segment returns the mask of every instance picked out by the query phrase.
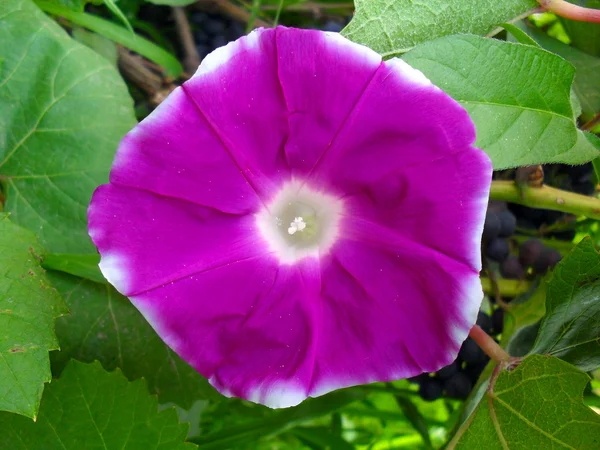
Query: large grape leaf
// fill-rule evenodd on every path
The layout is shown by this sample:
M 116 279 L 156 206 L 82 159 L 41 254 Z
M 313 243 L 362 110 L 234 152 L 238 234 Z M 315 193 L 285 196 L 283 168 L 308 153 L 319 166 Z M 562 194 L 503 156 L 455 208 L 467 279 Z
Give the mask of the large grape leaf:
M 58 348 L 58 342 L 54 333 L 54 321 L 56 317 L 68 312 L 59 294 L 50 285 L 44 271 L 40 266 L 42 252 L 38 242 L 32 233 L 11 223 L 5 214 L 0 214 L 0 221 L 0 410 L 8 411 L 35 418 L 44 386 L 51 378 L 49 356 L 48 352 Z
M 546 312 L 531 353 L 549 354 L 567 361 L 585 371 L 592 371 L 600 366 L 600 254 L 596 251 L 590 238 L 586 238 L 580 243 L 557 265 L 548 283 L 546 302 Z
M 475 410 L 460 428 L 446 449 L 479 449 L 493 450 L 520 449 L 526 450 L 567 449 L 600 449 L 600 416 L 587 407 L 583 402 L 582 392 L 589 381 L 588 376 L 573 366 L 557 358 L 538 355 L 533 355 L 524 359 L 518 367 L 512 371 L 502 370 L 497 377 L 492 379 L 484 397 Z
M 161 403 L 172 402 L 188 409 L 198 399 L 221 398 L 203 377 L 182 360 L 161 340 L 148 323 L 127 298 L 120 295 L 109 285 L 95 283 L 57 272 L 50 272 L 53 283 L 62 294 L 72 313 L 57 320 L 56 329 L 62 351 L 52 353 L 52 365 L 53 373 L 58 374 L 71 358 L 86 362 L 99 360 L 107 371 L 119 367 L 130 380 L 143 377 L 147 380 L 151 392 L 158 394 Z
M 190 450 L 198 447 L 184 442 L 188 426 L 179 423 L 176 411 L 172 408 L 159 412 L 156 398 L 148 394 L 145 384 L 141 379 L 130 383 L 119 371 L 109 373 L 104 371 L 99 363 L 85 364 L 73 360 L 63 372 L 61 377 L 48 386 L 42 399 L 38 421 L 34 422 L 13 414 L 0 413 L 0 448 L 15 450 L 38 450 L 59 449 L 70 450 L 93 449 L 124 449 Z
M 0 40 L 3 44 L 3 69 L 0 75 L 0 176 L 5 186 L 7 201 L 4 209 L 11 212 L 13 221 L 36 232 L 45 248 L 55 253 L 91 253 L 95 251 L 86 231 L 86 210 L 94 188 L 105 181 L 119 140 L 135 123 L 132 101 L 123 82 L 115 68 L 103 57 L 72 39 L 29 0 L 0 1 Z
M 584 114 L 588 119 L 600 111 L 600 77 L 597 75 L 600 70 L 600 58 L 585 53 L 572 46 L 567 45 L 556 39 L 551 37 L 539 29 L 524 22 L 518 26 L 535 40 L 542 47 L 564 58 L 572 64 L 576 70 L 573 88 L 581 104 L 582 110 Z M 600 25 L 596 26 L 600 29 Z
M 422 42 L 451 34 L 462 33 L 487 34 L 495 27 L 538 6 L 536 0 L 359 0 L 355 0 L 356 11 L 352 20 L 342 33 L 349 39 L 369 47 L 386 57 L 400 54 L 409 50 L 414 46 Z
M 600 155 L 600 149 L 595 144 L 595 137 L 577 130 L 574 120 L 570 93 L 574 75 L 574 67 L 559 56 L 539 48 L 469 35 L 455 35 L 424 43 L 404 55 L 403 59 L 414 67 L 420 70 L 434 83 L 462 104 L 469 113 L 477 128 L 477 145 L 488 153 L 496 170 L 524 165 L 558 162 L 580 164 L 591 160 Z

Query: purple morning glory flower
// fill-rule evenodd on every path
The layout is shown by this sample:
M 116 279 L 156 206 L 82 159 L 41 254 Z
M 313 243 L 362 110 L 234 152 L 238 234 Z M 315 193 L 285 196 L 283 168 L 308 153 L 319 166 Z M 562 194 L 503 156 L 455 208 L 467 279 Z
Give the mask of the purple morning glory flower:
M 89 209 L 89 231 L 102 256 L 100 266 L 107 279 L 139 309 L 165 342 L 223 393 L 276 407 L 291 406 L 341 387 L 410 377 L 451 364 L 475 320 L 483 296 L 479 278 L 481 237 L 492 171 L 490 159 L 474 146 L 474 125 L 459 104 L 398 58 L 383 62 L 379 55 L 334 33 L 281 28 L 255 31 L 209 54 L 192 78 L 176 90 L 152 114 L 129 133 L 120 144 L 108 184 L 97 188 Z

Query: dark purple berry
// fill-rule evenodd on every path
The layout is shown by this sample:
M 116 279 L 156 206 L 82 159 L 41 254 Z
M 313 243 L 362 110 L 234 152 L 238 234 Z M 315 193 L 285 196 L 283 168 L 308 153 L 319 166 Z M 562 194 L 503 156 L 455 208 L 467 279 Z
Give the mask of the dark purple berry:
M 419 394 L 424 400 L 428 401 L 432 401 L 442 397 L 443 389 L 441 381 L 431 378 L 424 381 L 420 385 Z
M 473 384 L 475 384 L 483 372 L 487 364 L 487 359 L 486 362 L 479 363 L 473 364 L 466 364 L 465 369 L 464 367 L 463 373 L 469 377 Z
M 477 343 L 470 338 L 468 338 L 463 344 L 459 352 L 459 357 L 461 361 L 468 363 L 482 363 L 486 361 L 486 356 L 482 349 L 477 345 Z
M 519 260 L 523 266 L 527 267 L 532 266 L 539 256 L 545 249 L 545 247 L 542 242 L 536 239 L 531 239 L 524 242 L 520 245 L 519 254 Z
M 343 25 L 336 21 L 330 20 L 324 24 L 322 28 L 323 31 L 336 32 L 341 32 L 343 28 Z
M 539 255 L 537 259 L 534 261 L 533 266 L 534 269 L 537 274 L 546 274 L 547 270 L 553 268 L 562 258 L 561 254 L 555 249 L 545 248 Z
M 478 314 L 477 322 L 476 322 L 483 330 L 484 331 L 489 334 L 491 332 L 492 326 L 492 322 L 490 317 L 486 314 L 480 311 Z
M 509 254 L 509 245 L 507 239 L 497 237 L 489 241 L 486 250 L 486 255 L 491 259 L 498 262 L 502 262 Z
M 595 186 L 593 182 L 589 181 L 584 181 L 574 184 L 573 185 L 573 191 L 583 195 L 590 196 L 595 193 Z
M 208 16 L 204 12 L 200 11 L 194 11 L 190 16 L 190 20 L 192 24 L 198 25 L 202 25 L 208 20 Z
M 197 45 L 203 44 L 207 44 L 209 40 L 209 37 L 207 33 L 203 30 L 198 30 L 194 32 L 194 40 Z
M 508 237 L 512 236 L 515 232 L 516 228 L 516 218 L 514 214 L 507 210 L 505 210 L 498 213 L 498 218 L 500 222 L 500 226 L 499 237 Z
M 501 308 L 497 308 L 492 314 L 491 318 L 492 322 L 492 329 L 494 334 L 498 334 L 502 333 L 504 324 L 504 310 Z
M 420 383 L 429 379 L 430 377 L 428 373 L 423 373 L 414 377 L 408 378 L 408 381 L 412 383 L 420 384 Z
M 469 376 L 465 373 L 459 372 L 454 375 L 445 381 L 443 387 L 448 396 L 453 398 L 462 399 L 468 398 L 467 397 L 473 388 L 473 384 Z
M 459 361 L 454 361 L 452 364 L 448 365 L 437 371 L 437 377 L 440 379 L 444 380 L 451 377 L 452 376 L 460 370 L 460 366 L 458 362 Z
M 500 232 L 501 227 L 501 223 L 498 217 L 498 214 L 494 212 L 488 211 L 485 218 L 483 233 L 483 239 L 488 241 L 497 237 Z
M 215 17 L 210 20 L 206 21 L 203 28 L 208 34 L 214 36 L 221 35 L 226 31 L 226 25 L 225 20 L 219 17 Z
M 519 258 L 513 255 L 509 255 L 500 265 L 500 272 L 503 277 L 507 279 L 520 279 L 524 278 L 526 272 L 519 260 Z
M 211 43 L 212 47 L 214 48 L 218 48 L 224 46 L 228 43 L 228 41 L 225 36 L 221 35 L 217 35 L 212 38 Z
M 507 209 L 508 206 L 506 202 L 497 200 L 490 200 L 488 204 L 488 211 L 494 212 L 497 213 Z

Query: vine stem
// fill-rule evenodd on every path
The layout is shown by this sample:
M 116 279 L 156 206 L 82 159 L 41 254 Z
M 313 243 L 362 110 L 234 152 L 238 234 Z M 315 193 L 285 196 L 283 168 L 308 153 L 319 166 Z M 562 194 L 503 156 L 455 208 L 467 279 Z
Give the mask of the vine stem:
M 515 280 L 499 279 L 495 281 L 499 292 L 502 297 L 516 297 L 529 291 L 532 285 L 531 282 L 524 280 Z M 494 284 L 489 277 L 480 276 L 481 282 L 484 293 L 491 295 L 495 295 L 495 289 Z
M 590 197 L 558 189 L 545 185 L 541 187 L 532 187 L 521 190 L 518 187 L 513 181 L 504 181 L 496 180 L 491 183 L 490 198 L 519 204 L 533 208 L 554 210 L 575 215 L 582 215 L 596 220 L 600 220 L 600 200 L 594 197 Z
M 561 17 L 578 21 L 587 22 L 600 23 L 600 10 L 589 8 L 587 8 L 573 4 L 563 0 L 537 0 L 540 5 L 546 10 L 552 12 Z
M 491 359 L 497 363 L 501 363 L 503 362 L 508 363 L 511 359 L 510 355 L 497 343 L 477 325 L 474 325 L 470 331 L 469 335 Z

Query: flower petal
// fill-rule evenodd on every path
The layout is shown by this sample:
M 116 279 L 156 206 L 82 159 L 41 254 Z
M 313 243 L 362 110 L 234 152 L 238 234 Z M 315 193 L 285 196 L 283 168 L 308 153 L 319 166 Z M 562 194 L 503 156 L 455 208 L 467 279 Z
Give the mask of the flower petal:
M 481 159 L 490 160 L 484 153 L 472 148 L 475 138 L 475 128 L 466 111 L 454 100 L 427 80 L 422 73 L 397 58 L 385 62 L 383 67 L 377 72 L 354 108 L 334 142 L 315 167 L 311 178 L 342 193 L 355 192 L 367 185 L 376 184 L 385 175 L 403 170 L 415 164 L 432 164 L 457 152 L 478 152 Z
M 307 175 L 332 143 L 381 65 L 381 57 L 371 49 L 347 40 L 337 33 L 325 33 L 314 30 L 298 30 L 279 27 L 277 31 L 277 51 L 279 58 L 278 70 L 281 86 L 290 115 L 289 122 L 290 134 L 285 146 L 286 158 L 295 176 Z
M 289 177 L 289 170 L 281 149 L 288 135 L 287 111 L 277 77 L 277 61 L 274 29 L 258 29 L 248 35 L 214 51 L 205 58 L 194 76 L 182 86 L 193 101 L 197 109 L 206 119 L 236 163 L 238 168 L 261 197 L 266 200 L 274 194 L 280 181 Z
M 217 208 L 223 212 L 240 214 L 249 213 L 257 210 L 262 203 L 238 169 L 235 163 L 205 119 L 201 116 L 193 103 L 181 88 L 177 88 L 154 111 L 131 131 L 126 136 L 120 144 L 110 176 L 112 183 L 156 193 L 162 196 L 186 200 L 201 205 Z
M 197 205 L 188 201 L 170 198 L 142 190 L 110 184 L 99 187 L 95 192 L 88 211 L 90 236 L 102 256 L 100 267 L 106 278 L 123 294 L 129 296 L 199 273 L 227 264 L 269 253 L 264 241 L 257 235 L 254 216 L 227 214 L 215 209 Z
M 364 186 L 362 191 L 346 197 L 345 204 L 349 216 L 367 220 L 392 230 L 401 236 L 428 247 L 466 265 L 477 271 L 481 270 L 481 250 L 480 246 L 491 178 L 491 165 L 486 155 L 476 149 L 454 154 L 431 163 L 416 164 L 382 176 L 378 183 Z
M 308 260 L 297 266 L 280 266 L 275 258 L 264 257 L 225 265 L 146 292 L 131 299 L 163 339 L 180 355 L 209 380 L 222 394 L 237 396 L 272 407 L 287 407 L 297 404 L 308 396 L 316 349 L 316 336 L 319 302 L 316 301 L 320 287 L 320 274 L 315 260 Z
M 469 267 L 431 249 L 399 236 L 392 231 L 367 221 L 352 221 L 351 237 L 337 245 L 332 252 L 330 262 L 323 269 L 323 281 L 321 330 L 311 395 L 315 396 L 343 387 L 376 381 L 387 381 L 414 376 L 425 371 L 433 372 L 453 361 L 476 318 L 483 294 L 477 272 Z
M 362 217 L 397 230 L 405 237 L 430 246 L 478 270 L 481 268 L 480 242 L 492 171 L 491 162 L 485 152 L 471 147 L 475 139 L 474 127 L 465 110 L 445 93 L 429 83 L 423 75 L 400 60 L 390 60 L 375 76 L 334 143 L 320 160 L 311 175 L 310 182 L 343 196 L 352 216 Z

